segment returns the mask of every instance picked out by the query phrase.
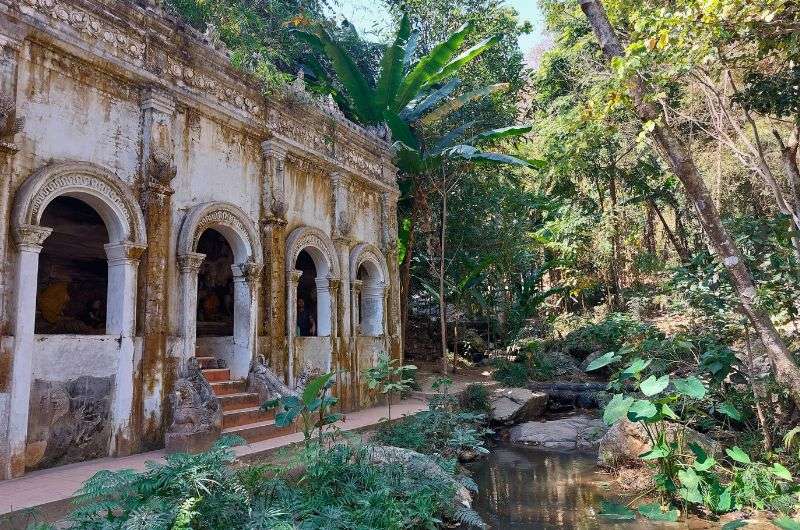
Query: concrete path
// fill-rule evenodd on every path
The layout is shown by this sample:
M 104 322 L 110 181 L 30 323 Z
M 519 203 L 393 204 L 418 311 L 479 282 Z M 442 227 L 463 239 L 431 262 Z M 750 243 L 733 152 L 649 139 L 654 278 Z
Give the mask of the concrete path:
M 163 462 L 165 455 L 164 450 L 160 450 L 118 458 L 105 458 L 61 466 L 44 470 L 31 472 L 21 478 L 0 482 L 0 528 L 5 524 L 1 514 L 33 508 L 40 512 L 40 519 L 49 520 L 62 516 L 70 510 L 69 501 L 84 481 L 100 470 L 117 470 L 126 469 L 143 470 L 147 461 Z M 235 448 L 236 455 L 239 460 L 247 462 L 265 457 L 276 450 L 303 441 L 302 433 L 296 433 Z M 369 430 L 387 416 L 387 409 L 384 405 L 350 413 L 341 421 L 336 424 L 341 430 L 357 432 Z M 417 399 L 407 399 L 392 406 L 393 419 L 404 415 L 413 415 L 427 408 L 427 403 Z

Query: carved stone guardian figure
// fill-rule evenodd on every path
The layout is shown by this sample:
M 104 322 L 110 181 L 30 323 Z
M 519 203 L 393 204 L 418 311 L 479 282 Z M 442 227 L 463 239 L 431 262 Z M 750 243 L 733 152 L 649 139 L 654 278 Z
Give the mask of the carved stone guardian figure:
M 168 453 L 181 452 L 197 453 L 206 450 L 220 437 L 222 429 L 222 409 L 210 385 L 203 376 L 196 358 L 191 357 L 184 363 L 172 395 L 172 413 L 173 421 L 165 437 L 165 447 Z

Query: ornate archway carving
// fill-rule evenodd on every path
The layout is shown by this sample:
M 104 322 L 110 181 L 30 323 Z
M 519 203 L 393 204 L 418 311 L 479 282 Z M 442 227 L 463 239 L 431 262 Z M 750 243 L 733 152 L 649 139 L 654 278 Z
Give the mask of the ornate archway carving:
M 220 232 L 227 240 L 234 252 L 234 259 L 237 264 L 243 264 L 249 261 L 262 265 L 262 250 L 258 233 L 249 217 L 241 208 L 230 203 L 218 202 L 209 202 L 194 206 L 187 215 L 182 224 L 178 241 L 178 255 L 182 256 L 191 254 L 196 252 L 198 241 L 205 230 L 212 228 Z
M 325 262 L 325 272 L 333 278 L 340 278 L 341 273 L 335 248 L 332 241 L 323 231 L 316 228 L 303 226 L 295 229 L 290 235 L 287 240 L 287 247 L 285 269 L 287 273 L 294 270 L 297 259 L 301 251 L 311 248 L 318 251 L 311 254 L 319 271 L 320 267 L 320 258 L 324 258 Z
M 357 280 L 358 271 L 360 266 L 366 262 L 372 262 L 381 275 L 380 281 L 388 284 L 389 275 L 388 266 L 385 258 L 379 248 L 372 244 L 368 243 L 360 243 L 353 248 L 350 254 L 350 275 L 351 281 Z
M 82 200 L 94 208 L 105 222 L 111 244 L 128 241 L 137 245 L 146 245 L 146 236 L 143 214 L 127 185 L 107 169 L 92 163 L 67 161 L 52 163 L 42 168 L 30 176 L 17 191 L 15 198 L 12 221 L 16 230 L 23 231 L 28 227 L 40 226 L 42 214 L 50 202 L 59 196 L 68 196 Z

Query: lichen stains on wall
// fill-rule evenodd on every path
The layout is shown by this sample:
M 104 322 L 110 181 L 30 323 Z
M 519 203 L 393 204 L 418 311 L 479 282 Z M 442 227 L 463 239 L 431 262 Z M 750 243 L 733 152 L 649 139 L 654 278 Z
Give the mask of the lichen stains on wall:
M 11 379 L 12 359 L 12 354 L 10 350 L 3 347 L 0 351 L 0 393 L 4 393 L 9 391 Z

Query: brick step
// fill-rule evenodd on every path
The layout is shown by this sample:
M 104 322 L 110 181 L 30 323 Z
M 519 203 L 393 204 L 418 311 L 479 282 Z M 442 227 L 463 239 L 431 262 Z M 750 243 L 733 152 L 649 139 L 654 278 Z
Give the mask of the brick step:
M 296 432 L 294 425 L 281 428 L 276 426 L 273 420 L 269 420 L 236 427 L 224 428 L 222 433 L 240 436 L 245 439 L 247 443 L 253 443 L 281 436 L 284 436 Z
M 263 403 L 261 403 L 257 393 L 244 392 L 222 395 L 218 395 L 218 399 L 224 412 L 260 406 Z
M 222 412 L 223 414 L 223 428 L 243 426 L 250 424 L 273 420 L 275 416 L 275 410 L 264 411 L 258 406 Z
M 206 369 L 202 370 L 203 375 L 208 382 L 217 382 L 228 381 L 231 379 L 230 374 L 230 370 L 226 368 L 222 369 L 217 368 L 213 369 Z
M 201 369 L 209 369 L 218 368 L 219 360 L 215 357 L 211 357 L 207 356 L 203 357 L 198 356 L 196 359 Z
M 247 385 L 246 381 L 235 381 L 230 380 L 226 381 L 219 381 L 209 382 L 215 395 L 220 396 L 241 393 L 245 393 Z

